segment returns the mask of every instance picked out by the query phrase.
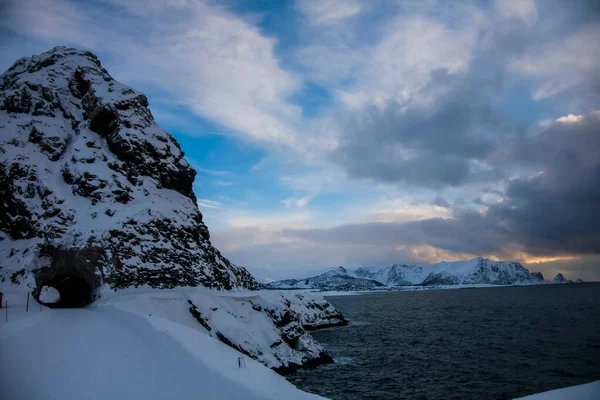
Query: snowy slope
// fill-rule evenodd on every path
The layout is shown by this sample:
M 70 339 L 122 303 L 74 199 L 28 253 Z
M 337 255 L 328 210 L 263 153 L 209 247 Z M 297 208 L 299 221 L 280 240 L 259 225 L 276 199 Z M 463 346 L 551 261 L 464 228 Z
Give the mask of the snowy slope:
M 95 288 L 105 282 L 116 288 L 145 285 L 156 287 L 197 286 L 201 285 L 224 289 L 239 288 L 256 289 L 259 284 L 245 269 L 232 264 L 212 246 L 208 230 L 197 207 L 192 187 L 196 173 L 184 159 L 184 155 L 175 139 L 155 122 L 145 96 L 113 79 L 92 53 L 61 47 L 45 53 L 19 60 L 0 77 L 0 281 L 39 289 L 44 283 L 54 287 L 52 280 L 58 275 L 73 274 Z
M 48 400 L 165 399 L 316 399 L 320 397 L 300 391 L 274 372 L 245 356 L 245 369 L 238 368 L 238 358 L 241 354 L 204 333 L 188 312 L 178 313 L 174 303 L 163 297 L 150 297 L 146 294 L 134 293 L 82 309 L 45 309 L 41 311 L 35 306 L 26 314 L 20 297 L 9 296 L 10 312 L 9 322 L 0 321 L 0 341 L 2 345 L 2 362 L 0 366 L 0 393 L 2 398 L 17 400 Z
M 362 277 L 353 276 L 349 275 L 347 270 L 341 266 L 319 275 L 302 279 L 290 279 L 272 282 L 264 286 L 269 289 L 316 289 L 324 291 L 333 290 L 367 290 L 376 289 L 385 285 L 372 279 L 366 279 Z
M 122 309 L 161 317 L 185 323 L 226 344 L 282 374 L 292 372 L 300 367 L 313 366 L 333 361 L 322 346 L 314 340 L 308 331 L 333 326 L 346 324 L 345 319 L 331 304 L 319 296 L 302 294 L 286 295 L 276 292 L 217 292 L 210 290 L 181 288 L 164 291 L 149 291 L 145 293 L 134 289 L 132 295 L 128 295 L 129 291 L 119 292 L 116 297 L 111 293 L 104 292 L 99 304 L 111 304 L 116 301 Z

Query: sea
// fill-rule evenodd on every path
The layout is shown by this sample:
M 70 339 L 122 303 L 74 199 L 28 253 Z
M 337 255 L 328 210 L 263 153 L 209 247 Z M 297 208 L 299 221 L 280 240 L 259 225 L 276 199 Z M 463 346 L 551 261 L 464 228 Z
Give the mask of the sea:
M 349 326 L 330 328 L 312 333 L 315 339 L 322 343 L 335 360 L 334 364 L 299 371 L 286 378 L 300 389 L 334 399 L 508 399 L 593 381 L 600 379 L 600 283 L 569 284 L 410 291 L 392 291 L 326 298 L 350 321 Z

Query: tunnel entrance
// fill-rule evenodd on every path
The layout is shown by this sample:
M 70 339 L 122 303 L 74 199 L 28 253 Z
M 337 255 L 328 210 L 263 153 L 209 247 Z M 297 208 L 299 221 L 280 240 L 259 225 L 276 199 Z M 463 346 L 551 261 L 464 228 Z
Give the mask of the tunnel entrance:
M 41 303 L 53 308 L 78 307 L 83 307 L 88 305 L 96 299 L 98 290 L 102 282 L 102 265 L 106 263 L 105 251 L 99 247 L 71 248 L 67 249 L 59 247 L 52 247 L 44 255 L 50 259 L 50 265 L 37 271 L 35 276 L 36 284 L 36 289 L 33 293 L 35 298 Z M 45 287 L 54 288 L 59 295 L 54 298 L 48 298 L 43 291 Z
M 94 299 L 94 293 L 92 288 L 87 281 L 79 277 L 72 275 L 60 275 L 55 277 L 46 285 L 53 287 L 58 291 L 60 298 L 58 301 L 51 303 L 43 303 L 47 306 L 53 308 L 72 308 L 88 306 Z

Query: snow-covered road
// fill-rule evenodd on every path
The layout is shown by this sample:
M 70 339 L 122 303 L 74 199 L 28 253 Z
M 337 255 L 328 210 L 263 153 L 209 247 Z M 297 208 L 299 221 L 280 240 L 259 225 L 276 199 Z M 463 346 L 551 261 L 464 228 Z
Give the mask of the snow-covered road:
M 300 391 L 272 371 L 252 360 L 246 359 L 246 369 L 237 368 L 237 358 L 241 354 L 210 337 L 189 327 L 159 317 L 145 316 L 123 310 L 111 304 L 80 309 L 38 310 L 26 314 L 15 310 L 8 322 L 0 321 L 0 397 L 8 399 L 46 400 L 121 399 L 256 399 L 272 398 L 313 399 L 318 397 Z

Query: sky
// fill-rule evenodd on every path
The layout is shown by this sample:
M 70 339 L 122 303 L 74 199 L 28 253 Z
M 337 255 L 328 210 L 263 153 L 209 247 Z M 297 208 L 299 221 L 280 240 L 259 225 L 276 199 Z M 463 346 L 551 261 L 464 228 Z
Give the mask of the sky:
M 350 267 L 463 260 L 477 256 L 522 262 L 551 279 L 559 270 L 571 279 L 600 280 L 600 2 L 592 0 L 503 0 L 491 1 L 413 0 L 26 0 L 0 0 L 0 70 L 4 71 L 18 59 L 62 45 L 92 50 L 114 78 L 147 94 L 155 120 L 176 137 L 197 173 L 194 189 L 213 243 L 228 258 L 259 276 L 269 278 L 304 276 L 311 271 L 339 265 Z

